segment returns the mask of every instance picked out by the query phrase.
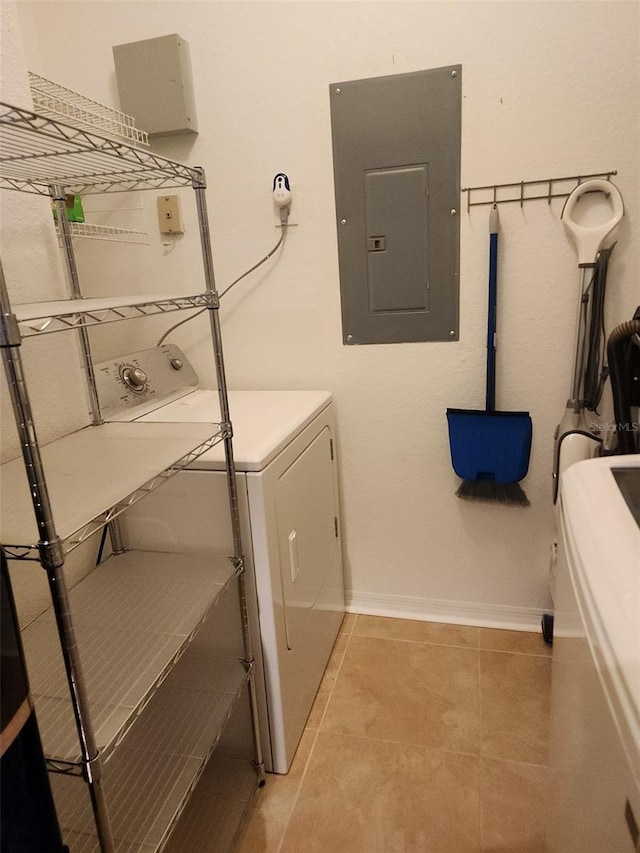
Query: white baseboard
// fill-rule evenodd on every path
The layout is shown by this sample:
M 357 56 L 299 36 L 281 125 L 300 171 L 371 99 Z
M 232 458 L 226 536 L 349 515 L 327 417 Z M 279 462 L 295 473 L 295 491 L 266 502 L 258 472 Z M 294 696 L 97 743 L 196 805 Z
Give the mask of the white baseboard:
M 351 613 L 454 624 L 535 632 L 540 631 L 541 616 L 545 611 L 541 609 L 433 599 L 352 591 L 347 592 L 347 612 Z

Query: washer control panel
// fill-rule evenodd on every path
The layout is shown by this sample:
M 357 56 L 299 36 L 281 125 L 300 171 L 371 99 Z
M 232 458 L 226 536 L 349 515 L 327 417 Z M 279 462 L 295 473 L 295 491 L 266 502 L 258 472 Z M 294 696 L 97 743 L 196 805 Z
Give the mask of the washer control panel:
M 125 365 L 120 370 L 120 375 L 125 385 L 132 390 L 141 394 L 147 386 L 148 380 L 147 374 L 142 368 Z
M 180 349 L 171 343 L 145 350 L 93 365 L 102 415 L 105 420 L 132 420 L 153 410 L 196 389 L 198 385 L 198 378 L 193 368 Z

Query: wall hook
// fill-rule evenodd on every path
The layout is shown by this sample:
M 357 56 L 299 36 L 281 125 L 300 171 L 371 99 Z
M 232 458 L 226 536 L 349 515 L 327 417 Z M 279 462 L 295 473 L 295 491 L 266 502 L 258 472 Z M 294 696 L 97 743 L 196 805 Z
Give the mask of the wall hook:
M 467 193 L 467 213 L 471 207 L 491 204 L 495 205 L 518 202 L 522 208 L 525 202 L 536 200 L 547 200 L 549 206 L 553 198 L 567 198 L 575 188 L 585 180 L 597 178 L 611 180 L 612 175 L 617 175 L 617 170 L 608 170 L 600 173 L 497 184 L 473 187 L 463 187 L 461 191 Z M 533 188 L 532 195 L 527 195 L 527 188 L 540 187 L 537 191 Z M 476 194 L 476 200 L 472 200 L 472 193 Z

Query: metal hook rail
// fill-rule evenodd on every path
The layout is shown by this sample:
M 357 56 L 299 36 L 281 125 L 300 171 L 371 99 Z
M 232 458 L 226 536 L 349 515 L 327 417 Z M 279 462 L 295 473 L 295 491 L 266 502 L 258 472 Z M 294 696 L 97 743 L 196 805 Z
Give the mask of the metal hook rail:
M 610 170 L 605 172 L 565 177 L 497 184 L 475 187 L 463 187 L 461 191 L 467 193 L 467 213 L 472 206 L 489 205 L 496 205 L 508 203 L 519 203 L 522 208 L 525 202 L 536 200 L 546 200 L 550 205 L 553 198 L 566 198 L 583 180 L 595 178 L 604 178 L 609 181 L 612 175 L 617 175 L 617 170 Z M 480 200 L 472 201 L 472 193 L 484 193 Z M 526 187 L 536 187 L 533 195 L 527 194 Z M 568 189 L 559 185 L 565 184 L 572 181 L 572 186 Z M 540 187 L 546 187 L 546 192 L 541 193 Z M 553 191 L 561 188 L 562 192 Z

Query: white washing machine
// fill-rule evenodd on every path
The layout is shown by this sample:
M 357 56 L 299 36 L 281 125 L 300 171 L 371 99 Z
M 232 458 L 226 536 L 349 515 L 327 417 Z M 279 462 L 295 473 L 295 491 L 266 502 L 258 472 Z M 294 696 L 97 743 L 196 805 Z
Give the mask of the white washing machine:
M 256 672 L 265 765 L 268 770 L 282 774 L 288 772 L 345 612 L 338 497 L 335 414 L 331 394 L 323 391 L 229 391 L 229 400 L 242 536 L 255 647 Z M 124 514 L 123 529 L 127 546 L 166 551 L 203 550 L 226 554 L 234 552 L 228 513 L 223 446 L 219 444 Z M 171 344 L 96 365 L 96 374 L 104 419 L 173 422 L 220 422 L 218 391 L 197 389 L 197 376 L 182 353 Z M 134 390 L 123 383 L 122 372 L 128 368 L 137 372 L 138 388 Z
M 550 755 L 551 777 L 547 846 L 549 853 L 633 853 L 640 850 L 640 455 L 608 457 L 577 462 L 563 474 L 560 498 L 560 529 L 555 606 Z

